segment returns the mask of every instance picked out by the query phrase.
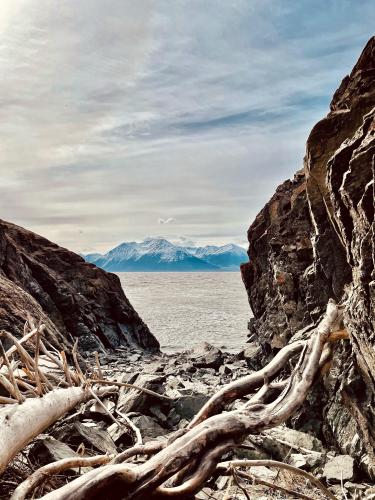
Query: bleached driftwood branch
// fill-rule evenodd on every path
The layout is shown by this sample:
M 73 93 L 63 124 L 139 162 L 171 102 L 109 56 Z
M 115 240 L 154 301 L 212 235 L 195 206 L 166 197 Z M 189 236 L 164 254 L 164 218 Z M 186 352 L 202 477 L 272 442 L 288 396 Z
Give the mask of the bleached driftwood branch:
M 180 498 L 198 491 L 204 483 L 217 469 L 217 465 L 223 454 L 240 444 L 249 434 L 255 434 L 282 423 L 293 414 L 302 405 L 322 366 L 322 359 L 327 357 L 325 347 L 328 343 L 344 337 L 340 309 L 332 299 L 328 304 L 325 316 L 314 332 L 310 339 L 292 344 L 283 348 L 273 360 L 262 370 L 227 385 L 211 398 L 192 421 L 184 432 L 142 464 L 137 465 L 125 463 L 109 464 L 89 472 L 42 498 L 50 500 L 110 499 L 138 499 L 151 497 L 160 498 L 174 497 Z M 239 409 L 221 413 L 224 408 L 236 399 L 245 396 L 250 396 L 249 402 Z M 291 375 L 284 380 L 276 380 L 287 363 L 296 357 L 297 361 Z
M 44 342 L 42 338 L 45 331 L 43 324 L 24 335 L 22 339 L 18 340 L 8 332 L 0 331 L 0 386 L 9 394 L 0 397 L 0 476 L 15 455 L 41 433 L 76 406 L 93 398 L 99 401 L 101 396 L 113 392 L 117 388 L 109 381 L 98 379 L 98 374 L 90 373 L 88 377 L 83 373 L 79 365 L 78 354 L 75 347 L 72 353 L 76 368 L 69 367 L 65 351 L 61 352 L 59 356 L 52 347 L 47 349 L 48 341 Z M 146 392 L 158 397 L 167 398 L 154 392 L 129 384 L 120 384 Z M 13 343 L 12 347 L 5 351 L 1 342 L 2 337 Z M 134 428 L 125 418 L 125 423 L 134 433 Z M 50 367 L 46 368 L 44 364 L 47 359 L 50 363 Z M 43 360 L 40 353 L 44 356 Z

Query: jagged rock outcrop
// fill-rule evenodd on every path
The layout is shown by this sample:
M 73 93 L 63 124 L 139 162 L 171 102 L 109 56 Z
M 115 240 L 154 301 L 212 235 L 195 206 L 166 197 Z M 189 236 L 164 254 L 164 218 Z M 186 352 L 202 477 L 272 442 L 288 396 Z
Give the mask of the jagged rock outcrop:
M 306 180 L 303 171 L 299 171 L 292 180 L 286 181 L 276 189 L 276 193 L 257 216 L 249 231 L 249 254 L 252 260 L 241 268 L 244 281 L 255 318 L 250 321 L 250 341 L 260 340 L 265 358 L 275 349 L 279 349 L 287 343 L 295 330 L 312 322 L 311 316 L 314 312 L 315 304 L 306 309 L 307 293 L 305 271 L 313 262 L 313 252 L 310 237 L 313 229 L 309 217 L 309 210 L 306 198 Z M 324 306 L 324 297 L 320 304 Z
M 294 420 L 296 426 L 318 430 L 324 438 L 345 454 L 351 454 L 365 473 L 375 478 L 375 331 L 374 168 L 375 146 L 375 36 L 368 43 L 350 75 L 344 78 L 332 101 L 329 114 L 314 127 L 307 141 L 304 171 L 297 174 L 294 180 L 283 183 L 255 220 L 248 232 L 250 262 L 242 267 L 242 273 L 254 317 L 250 325 L 250 341 L 261 343 L 264 358 L 269 356 L 284 344 L 297 329 L 306 328 L 300 335 L 305 335 L 321 313 L 329 297 L 347 301 L 346 324 L 350 334 L 350 342 L 342 343 L 335 354 L 332 368 L 311 397 L 302 417 Z
M 92 264 L 86 263 L 82 257 L 61 247 L 34 233 L 0 219 L 0 329 L 5 329 L 19 337 L 28 314 L 46 324 L 50 334 L 62 337 L 69 341 L 78 336 L 81 350 L 85 351 L 96 350 L 102 347 L 115 348 L 121 345 L 133 345 L 157 351 L 159 344 L 128 301 L 121 287 L 119 279 L 116 275 L 105 272 Z

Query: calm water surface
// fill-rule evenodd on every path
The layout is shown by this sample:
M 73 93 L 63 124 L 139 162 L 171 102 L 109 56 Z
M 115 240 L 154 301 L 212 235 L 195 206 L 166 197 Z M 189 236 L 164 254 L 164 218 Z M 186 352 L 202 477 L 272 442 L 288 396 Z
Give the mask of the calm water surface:
M 251 314 L 245 289 L 239 272 L 173 273 L 166 273 L 117 273 L 127 296 L 137 311 L 158 339 L 164 351 L 177 351 L 189 348 L 205 340 L 219 347 L 232 351 L 239 351 L 246 340 L 248 320 Z

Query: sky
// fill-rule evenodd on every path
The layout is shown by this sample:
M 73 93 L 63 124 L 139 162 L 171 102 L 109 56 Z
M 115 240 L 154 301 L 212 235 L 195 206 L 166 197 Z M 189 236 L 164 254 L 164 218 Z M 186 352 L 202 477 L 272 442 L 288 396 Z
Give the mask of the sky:
M 280 183 L 302 167 L 306 139 L 314 123 L 327 114 L 331 97 L 343 78 L 351 69 L 368 39 L 375 33 L 375 2 L 371 0 L 158 0 L 0 0 L 0 217 L 25 227 L 77 252 L 105 251 L 124 241 L 140 241 L 149 236 L 163 236 L 175 242 L 200 245 L 234 243 L 245 245 L 249 225 Z

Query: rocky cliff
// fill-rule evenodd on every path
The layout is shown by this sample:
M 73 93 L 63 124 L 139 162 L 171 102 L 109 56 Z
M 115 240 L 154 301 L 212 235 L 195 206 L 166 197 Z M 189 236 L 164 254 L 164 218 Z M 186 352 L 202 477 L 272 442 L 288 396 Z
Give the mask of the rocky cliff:
M 294 179 L 283 183 L 257 217 L 248 232 L 250 262 L 242 267 L 242 274 L 254 316 L 250 324 L 249 341 L 262 348 L 262 361 L 271 356 L 299 330 L 298 336 L 307 334 L 322 313 L 329 296 L 347 303 L 345 322 L 351 339 L 336 348 L 330 373 L 323 378 L 300 415 L 293 420 L 295 426 L 316 432 L 342 452 L 356 457 L 358 466 L 365 473 L 375 478 L 375 354 L 374 189 L 375 127 L 375 37 L 369 41 L 350 75 L 346 76 L 335 93 L 327 116 L 315 125 L 308 139 L 303 170 L 298 172 Z
M 37 321 L 41 320 L 47 325 L 49 333 L 69 341 L 78 336 L 80 348 L 84 351 L 96 350 L 103 347 L 114 348 L 123 345 L 139 346 L 146 349 L 157 350 L 160 345 L 137 314 L 124 294 L 117 276 L 106 272 L 91 264 L 85 262 L 83 258 L 31 232 L 10 223 L 0 220 L 0 329 L 6 329 L 19 337 L 28 313 Z

